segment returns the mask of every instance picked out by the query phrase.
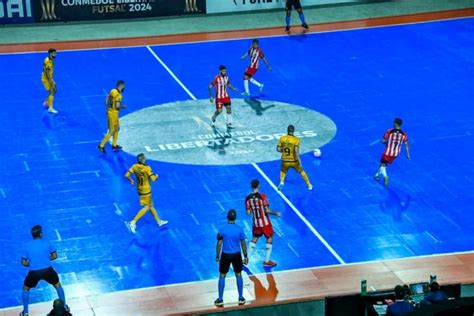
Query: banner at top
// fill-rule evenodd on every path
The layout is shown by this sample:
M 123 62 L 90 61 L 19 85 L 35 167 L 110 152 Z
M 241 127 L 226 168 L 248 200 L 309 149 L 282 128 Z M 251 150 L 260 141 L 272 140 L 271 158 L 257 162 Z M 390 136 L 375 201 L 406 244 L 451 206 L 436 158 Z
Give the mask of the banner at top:
M 88 20 L 121 19 L 137 18 L 200 13 L 205 13 L 205 0 L 195 0 L 192 8 L 188 8 L 186 4 L 187 0 L 34 0 L 35 18 L 36 22 L 73 21 Z
M 0 24 L 22 23 L 26 23 L 33 22 L 33 15 L 31 2 L 34 0 L 0 0 Z
M 206 0 L 207 13 L 215 13 L 232 12 L 239 11 L 262 10 L 285 8 L 286 4 L 286 0 Z M 359 0 L 301 0 L 301 4 L 304 6 L 308 6 L 326 4 L 344 3 L 351 2 L 356 2 Z

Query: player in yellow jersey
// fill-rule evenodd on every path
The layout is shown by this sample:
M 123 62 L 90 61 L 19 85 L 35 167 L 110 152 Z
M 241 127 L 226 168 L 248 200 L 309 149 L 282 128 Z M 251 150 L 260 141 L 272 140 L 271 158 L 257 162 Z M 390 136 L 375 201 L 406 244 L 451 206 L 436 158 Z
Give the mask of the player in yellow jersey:
M 56 84 L 53 78 L 54 70 L 54 60 L 57 54 L 56 49 L 52 48 L 48 50 L 48 56 L 44 59 L 41 80 L 44 87 L 48 92 L 48 96 L 44 102 L 43 106 L 47 107 L 49 113 L 54 114 L 58 113 L 58 111 L 54 109 L 53 105 L 54 97 L 57 91 Z
M 287 135 L 282 136 L 279 140 L 277 147 L 277 151 L 281 153 L 281 163 L 280 182 L 278 188 L 280 190 L 283 188 L 286 175 L 289 168 L 295 169 L 302 177 L 308 187 L 309 191 L 310 190 L 314 189 L 305 171 L 303 170 L 301 162 L 299 153 L 300 139 L 294 135 L 295 128 L 293 125 L 289 125 L 287 129 Z
M 119 121 L 119 110 L 127 107 L 122 103 L 122 93 L 124 92 L 125 84 L 123 80 L 119 80 L 116 84 L 116 88 L 112 89 L 106 99 L 106 106 L 108 125 L 108 132 L 104 137 L 102 141 L 98 146 L 98 148 L 102 153 L 106 153 L 105 149 L 105 145 L 113 136 L 112 147 L 113 150 L 119 150 L 123 148 L 117 144 L 118 138 L 119 128 L 120 130 Z
M 155 182 L 158 178 L 158 175 L 153 173 L 151 167 L 146 164 L 146 158 L 144 154 L 140 153 L 137 157 L 137 163 L 130 168 L 125 175 L 132 185 L 136 185 L 137 189 L 139 195 L 140 203 L 143 207 L 137 214 L 132 221 L 128 223 L 130 229 L 134 234 L 136 231 L 136 222 L 142 217 L 150 210 L 157 223 L 160 227 L 167 224 L 168 221 L 160 219 L 157 213 L 152 200 L 150 180 Z M 135 177 L 135 180 L 131 177 L 132 173 Z

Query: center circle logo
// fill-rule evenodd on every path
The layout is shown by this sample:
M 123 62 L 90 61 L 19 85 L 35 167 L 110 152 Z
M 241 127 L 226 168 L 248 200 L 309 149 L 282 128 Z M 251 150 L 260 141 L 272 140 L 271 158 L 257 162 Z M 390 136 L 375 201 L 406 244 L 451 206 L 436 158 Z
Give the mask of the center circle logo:
M 286 133 L 287 126 L 293 124 L 296 130 L 295 135 L 301 139 L 300 154 L 306 153 L 321 147 L 332 139 L 336 133 L 336 125 L 330 118 L 320 113 L 301 106 L 273 101 L 249 99 L 232 99 L 232 122 L 235 128 L 228 131 L 226 127 L 225 108 L 218 117 L 214 128 L 210 125 L 215 106 L 207 99 L 182 101 L 157 105 L 142 109 L 124 116 L 121 120 L 120 134 L 121 142 L 125 151 L 131 154 L 145 153 L 148 159 L 166 162 L 199 165 L 231 165 L 256 163 L 280 159 L 280 154 L 275 150 L 279 138 Z

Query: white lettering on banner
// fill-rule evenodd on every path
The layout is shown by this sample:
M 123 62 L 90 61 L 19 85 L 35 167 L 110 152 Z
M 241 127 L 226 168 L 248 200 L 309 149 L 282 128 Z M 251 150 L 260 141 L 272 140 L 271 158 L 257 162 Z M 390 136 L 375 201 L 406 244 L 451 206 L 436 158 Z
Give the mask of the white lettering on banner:
M 115 4 L 115 0 L 61 0 L 61 4 L 64 6 L 75 6 L 94 5 L 113 5 Z
M 4 18 L 5 17 L 9 18 L 13 18 L 15 13 L 17 16 L 21 18 L 28 17 L 32 17 L 31 6 L 30 0 L 3 0 L 1 1 L 0 10 L 0 18 Z M 6 10 L 6 15 L 5 13 Z
M 206 7 L 207 13 L 214 13 L 229 12 L 240 11 L 261 10 L 265 10 L 283 8 L 285 7 L 286 0 L 206 0 Z M 303 6 L 310 6 L 326 4 L 345 3 L 352 2 L 356 2 L 359 0 L 305 0 L 302 2 Z

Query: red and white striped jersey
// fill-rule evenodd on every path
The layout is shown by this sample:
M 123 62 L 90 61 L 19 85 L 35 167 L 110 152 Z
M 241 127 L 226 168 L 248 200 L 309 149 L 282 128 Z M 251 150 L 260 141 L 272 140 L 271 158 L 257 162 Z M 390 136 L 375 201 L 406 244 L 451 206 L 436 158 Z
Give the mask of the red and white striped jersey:
M 400 154 L 402 142 L 403 143 L 409 140 L 405 132 L 400 129 L 397 129 L 394 128 L 387 130 L 388 131 L 384 134 L 383 138 L 386 142 L 386 147 L 384 152 L 384 156 L 385 155 L 393 157 L 397 157 Z
M 230 85 L 230 80 L 228 76 L 227 75 L 217 74 L 211 83 L 216 89 L 216 99 L 228 98 L 229 96 L 227 91 L 227 87 L 229 83 Z
M 253 223 L 253 227 L 263 227 L 271 225 L 270 219 L 266 211 L 266 210 L 269 205 L 266 195 L 262 193 L 253 193 L 247 196 L 245 204 L 246 204 L 246 209 L 252 211 Z
M 248 52 L 248 54 L 250 57 L 250 66 L 248 67 L 258 69 L 259 63 L 259 59 L 264 57 L 263 51 L 258 47 L 256 48 L 251 47 Z

